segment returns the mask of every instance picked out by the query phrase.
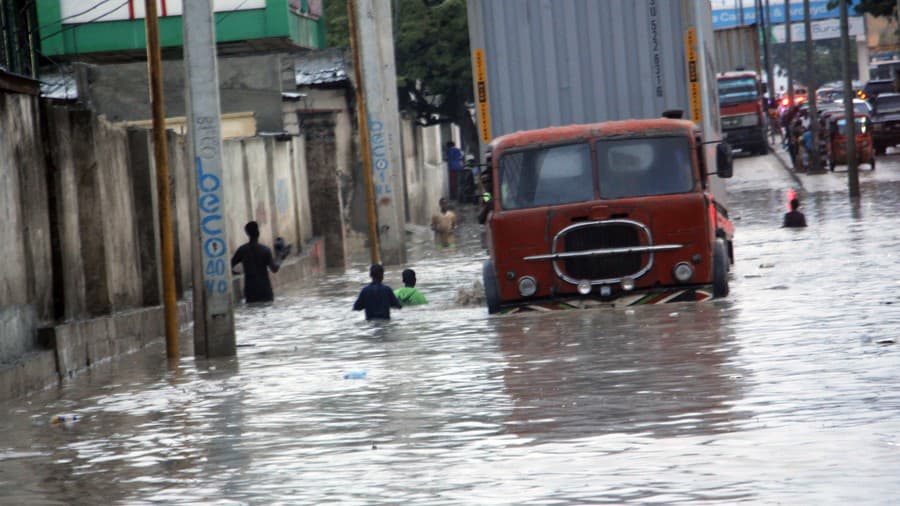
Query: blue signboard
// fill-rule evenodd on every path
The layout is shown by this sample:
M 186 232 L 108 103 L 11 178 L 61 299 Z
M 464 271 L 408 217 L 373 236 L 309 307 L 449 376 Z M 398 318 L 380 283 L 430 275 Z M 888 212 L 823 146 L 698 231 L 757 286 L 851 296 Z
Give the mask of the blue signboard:
M 712 11 L 713 29 L 736 27 L 736 26 L 753 24 L 757 22 L 757 9 L 753 6 L 744 6 L 743 9 L 716 9 Z M 829 0 L 812 0 L 810 4 L 810 19 L 823 19 L 836 18 L 840 16 L 839 8 L 828 9 Z M 784 4 L 770 5 L 769 20 L 772 24 L 785 23 L 785 10 Z M 792 23 L 802 21 L 804 17 L 804 11 L 803 0 L 793 0 L 790 5 Z M 850 15 L 856 15 L 852 5 L 858 4 L 860 0 L 851 0 L 849 8 Z M 736 4 L 743 3 L 739 0 Z

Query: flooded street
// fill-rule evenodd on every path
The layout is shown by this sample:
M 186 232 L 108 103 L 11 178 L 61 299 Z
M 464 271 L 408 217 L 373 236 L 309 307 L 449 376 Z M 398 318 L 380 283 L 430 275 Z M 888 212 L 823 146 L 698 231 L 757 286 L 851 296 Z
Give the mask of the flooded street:
M 673 503 L 892 504 L 900 490 L 900 268 L 900 155 L 885 156 L 875 172 L 862 171 L 862 204 L 851 204 L 842 172 L 793 179 L 773 156 L 737 159 L 728 199 L 736 230 L 730 297 L 712 302 L 488 317 L 485 307 L 458 304 L 456 295 L 480 277 L 483 252 L 472 212 L 467 210 L 459 249 L 434 250 L 424 229 L 411 234 L 411 262 L 430 305 L 394 311 L 391 323 L 371 324 L 349 308 L 369 276 L 362 265 L 308 284 L 278 289 L 274 305 L 236 309 L 238 357 L 228 360 L 181 359 L 175 368 L 166 366 L 163 347 L 104 364 L 56 389 L 0 404 L 0 504 L 522 504 Z M 810 227 L 803 230 L 779 229 L 788 188 L 797 190 Z M 74 413 L 82 418 L 70 425 L 51 425 L 52 415 Z M 388 268 L 385 283 L 398 288 L 402 266 Z

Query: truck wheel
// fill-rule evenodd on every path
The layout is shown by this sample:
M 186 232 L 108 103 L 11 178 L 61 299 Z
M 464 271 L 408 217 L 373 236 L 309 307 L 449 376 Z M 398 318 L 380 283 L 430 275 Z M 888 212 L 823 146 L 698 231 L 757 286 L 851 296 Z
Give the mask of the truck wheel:
M 714 248 L 713 269 L 713 297 L 718 298 L 727 296 L 729 292 L 728 273 L 729 261 L 727 249 L 724 239 L 716 239 Z
M 768 144 L 765 140 L 758 146 L 757 153 L 760 155 L 767 155 L 768 153 L 769 148 Z
M 494 314 L 500 311 L 500 303 L 499 290 L 496 276 L 494 270 L 492 261 L 489 260 L 484 262 L 482 275 L 486 301 L 489 314 Z

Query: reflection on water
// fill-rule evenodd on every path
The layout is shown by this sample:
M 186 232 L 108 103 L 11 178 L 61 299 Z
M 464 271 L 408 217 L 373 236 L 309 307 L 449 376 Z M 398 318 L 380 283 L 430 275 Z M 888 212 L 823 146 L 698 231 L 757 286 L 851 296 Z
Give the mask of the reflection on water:
M 470 213 L 458 250 L 434 250 L 425 229 L 411 233 L 411 262 L 430 305 L 395 311 L 391 322 L 372 324 L 349 308 L 368 278 L 364 264 L 328 275 L 320 281 L 283 290 L 274 304 L 237 309 L 238 358 L 226 360 L 182 359 L 176 368 L 166 368 L 163 350 L 106 363 L 56 389 L 0 405 L 0 504 L 188 503 L 317 504 L 565 504 L 643 502 L 670 503 L 891 503 L 900 489 L 895 470 L 900 462 L 900 391 L 898 345 L 883 344 L 900 329 L 897 270 L 899 186 L 882 182 L 856 209 L 840 193 L 820 193 L 803 200 L 810 228 L 802 231 L 778 229 L 784 201 L 781 189 L 747 189 L 731 200 L 739 223 L 731 297 L 710 303 L 488 317 L 483 307 L 461 307 L 453 302 L 457 291 L 477 280 L 484 255 Z M 51 415 L 77 412 L 84 420 L 68 426 L 50 425 Z M 386 283 L 399 286 L 402 265 L 388 269 Z M 365 371 L 365 379 L 343 379 L 349 371 Z
M 722 323 L 720 304 L 673 305 L 611 311 L 585 311 L 574 314 L 529 315 L 497 321 L 500 344 L 508 363 L 504 376 L 506 391 L 516 404 L 507 426 L 514 434 L 539 440 L 586 437 L 598 434 L 640 432 L 659 437 L 732 431 L 736 421 L 749 415 L 729 408 L 739 395 L 741 375 L 730 363 L 738 351 L 736 342 Z

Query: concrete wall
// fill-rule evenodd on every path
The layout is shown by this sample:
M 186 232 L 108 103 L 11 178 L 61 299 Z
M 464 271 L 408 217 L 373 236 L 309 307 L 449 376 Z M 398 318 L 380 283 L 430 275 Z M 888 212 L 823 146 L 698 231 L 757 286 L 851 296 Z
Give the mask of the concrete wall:
M 403 120 L 401 131 L 403 137 L 405 169 L 404 173 L 407 196 L 407 222 L 422 225 L 429 225 L 432 215 L 439 210 L 438 204 L 439 198 L 449 195 L 448 176 L 446 165 L 441 156 L 443 141 L 441 134 L 443 129 L 438 125 L 426 127 L 416 126 L 409 120 Z
M 254 111 L 257 127 L 262 132 L 282 132 L 282 96 L 285 73 L 293 73 L 284 65 L 291 65 L 295 57 L 276 54 L 246 56 L 222 57 L 218 59 L 221 111 L 227 113 Z M 97 65 L 75 64 L 78 95 L 85 106 L 104 115 L 112 122 L 145 120 L 151 118 L 148 89 L 147 66 L 144 62 Z M 166 115 L 170 117 L 185 116 L 184 83 L 184 65 L 182 60 L 164 60 L 162 70 L 164 82 Z
M 156 169 L 149 130 L 116 126 L 91 111 L 56 106 L 29 95 L 0 94 L 0 232 L 5 238 L 0 247 L 4 261 L 0 266 L 0 399 L 28 392 L 118 354 L 137 350 L 163 337 Z M 260 221 L 263 241 L 269 245 L 277 235 L 303 253 L 287 260 L 283 282 L 319 273 L 324 268 L 325 244 L 313 236 L 313 208 L 309 201 L 310 186 L 304 137 L 258 137 L 225 141 L 223 154 L 227 226 L 231 251 L 246 240 L 242 225 L 251 219 Z M 185 296 L 192 278 L 191 258 L 195 234 L 192 225 L 195 175 L 185 153 L 184 138 L 169 131 L 169 177 L 175 239 L 176 287 L 182 324 L 190 323 L 190 299 Z

